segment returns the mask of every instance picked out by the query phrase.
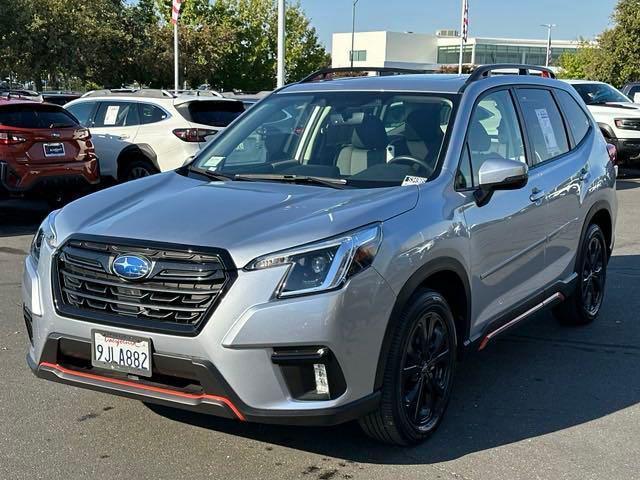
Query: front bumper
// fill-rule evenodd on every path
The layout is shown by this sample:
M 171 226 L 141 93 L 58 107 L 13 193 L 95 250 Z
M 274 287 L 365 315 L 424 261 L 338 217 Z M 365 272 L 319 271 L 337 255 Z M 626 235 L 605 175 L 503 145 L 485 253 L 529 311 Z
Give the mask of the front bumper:
M 23 282 L 23 300 L 31 321 L 33 340 L 27 360 L 34 373 L 41 378 L 156 403 L 242 420 L 270 423 L 318 425 L 336 424 L 362 416 L 376 407 L 379 397 L 374 390 L 375 375 L 382 341 L 395 296 L 376 270 L 371 268 L 354 277 L 341 290 L 303 297 L 272 301 L 272 295 L 285 270 L 278 268 L 250 272 L 240 271 L 236 282 L 210 316 L 198 335 L 189 337 L 144 331 L 118 326 L 110 326 L 64 317 L 55 311 L 51 285 L 51 250 L 43 245 L 39 265 L 29 256 L 26 261 Z M 337 362 L 345 385 L 338 397 L 321 399 L 297 396 L 285 367 L 275 360 L 274 353 L 295 351 L 313 346 L 323 346 Z M 97 329 L 150 338 L 153 348 L 153 377 L 148 380 L 94 368 L 90 362 L 91 329 Z
M 97 158 L 92 158 L 91 160 L 56 164 L 46 164 L 38 165 L 7 163 L 0 160 L 0 186 L 11 193 L 26 193 L 36 191 L 56 191 L 87 187 L 98 184 L 100 180 L 99 164 Z
M 615 145 L 618 152 L 618 159 L 621 164 L 628 164 L 640 162 L 640 138 L 628 139 L 608 139 L 607 141 Z

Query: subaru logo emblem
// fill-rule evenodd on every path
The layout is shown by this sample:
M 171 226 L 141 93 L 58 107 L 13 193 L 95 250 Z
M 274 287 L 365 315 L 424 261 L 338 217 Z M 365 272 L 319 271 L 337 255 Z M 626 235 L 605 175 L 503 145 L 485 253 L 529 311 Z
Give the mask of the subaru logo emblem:
M 57 132 L 53 132 L 52 134 L 51 132 L 51 136 L 54 138 L 60 138 L 61 136 L 61 134 Z
M 150 261 L 144 257 L 133 255 L 121 255 L 116 257 L 112 265 L 113 273 L 122 278 L 128 280 L 138 280 L 144 278 L 150 273 L 152 265 Z

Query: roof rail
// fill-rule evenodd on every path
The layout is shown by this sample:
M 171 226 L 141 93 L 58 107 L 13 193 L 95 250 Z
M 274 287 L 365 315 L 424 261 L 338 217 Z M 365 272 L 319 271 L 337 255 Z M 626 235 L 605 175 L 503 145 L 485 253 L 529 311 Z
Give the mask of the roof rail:
M 535 71 L 540 72 L 540 76 L 555 79 L 556 75 L 550 68 L 538 66 L 522 64 L 488 64 L 486 65 L 481 65 L 474 69 L 461 89 L 462 92 L 468 85 L 481 79 L 491 77 L 494 72 L 504 75 L 508 75 L 515 74 L 510 72 L 506 73 L 500 73 L 495 71 L 502 70 L 516 70 L 518 75 L 526 76 L 527 75 L 534 75 L 530 72 Z
M 173 94 L 166 90 L 160 89 L 132 89 L 122 88 L 120 89 L 105 89 L 89 91 L 82 96 L 85 97 L 112 96 L 119 96 L 124 97 L 128 96 L 152 98 L 174 98 Z
M 428 72 L 427 70 L 387 67 L 339 67 L 335 68 L 327 68 L 321 69 L 311 74 L 300 81 L 299 83 L 308 83 L 318 81 L 323 81 L 332 80 L 335 74 L 346 73 L 376 73 L 376 76 L 386 76 L 412 74 L 423 74 Z M 344 77 L 348 77 L 348 75 L 344 75 Z

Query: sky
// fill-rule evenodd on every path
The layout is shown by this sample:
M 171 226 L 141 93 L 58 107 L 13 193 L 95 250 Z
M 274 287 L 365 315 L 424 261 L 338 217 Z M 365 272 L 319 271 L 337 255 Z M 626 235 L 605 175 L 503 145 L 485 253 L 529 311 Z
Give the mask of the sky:
M 546 30 L 539 24 L 554 23 L 558 25 L 553 34 L 556 39 L 573 40 L 581 37 L 592 38 L 610 25 L 610 17 L 617 0 L 469 0 L 470 36 L 521 38 L 546 38 Z M 383 30 L 422 33 L 435 33 L 437 29 L 448 28 L 459 29 L 460 22 L 461 0 L 358 0 L 356 15 L 356 31 Z M 332 32 L 351 32 L 351 18 L 352 0 L 300 0 L 302 8 L 311 19 L 313 25 L 317 30 L 321 41 L 330 51 Z

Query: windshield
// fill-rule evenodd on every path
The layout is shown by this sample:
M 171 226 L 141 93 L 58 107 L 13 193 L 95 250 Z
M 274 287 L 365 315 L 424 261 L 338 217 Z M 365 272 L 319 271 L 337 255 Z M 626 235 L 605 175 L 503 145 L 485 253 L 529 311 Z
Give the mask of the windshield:
M 587 105 L 593 105 L 611 103 L 629 103 L 630 99 L 614 88 L 607 84 L 591 83 L 585 84 L 574 84 L 572 85 L 582 98 Z
M 430 177 L 435 171 L 449 125 L 455 96 L 428 94 L 406 94 L 371 92 L 323 92 L 315 94 L 276 94 L 252 107 L 238 122 L 227 130 L 197 157 L 191 168 L 229 176 L 251 175 L 255 178 L 267 174 L 270 181 L 276 181 L 278 176 L 319 177 L 338 180 L 347 185 L 364 188 L 401 185 L 407 176 Z

